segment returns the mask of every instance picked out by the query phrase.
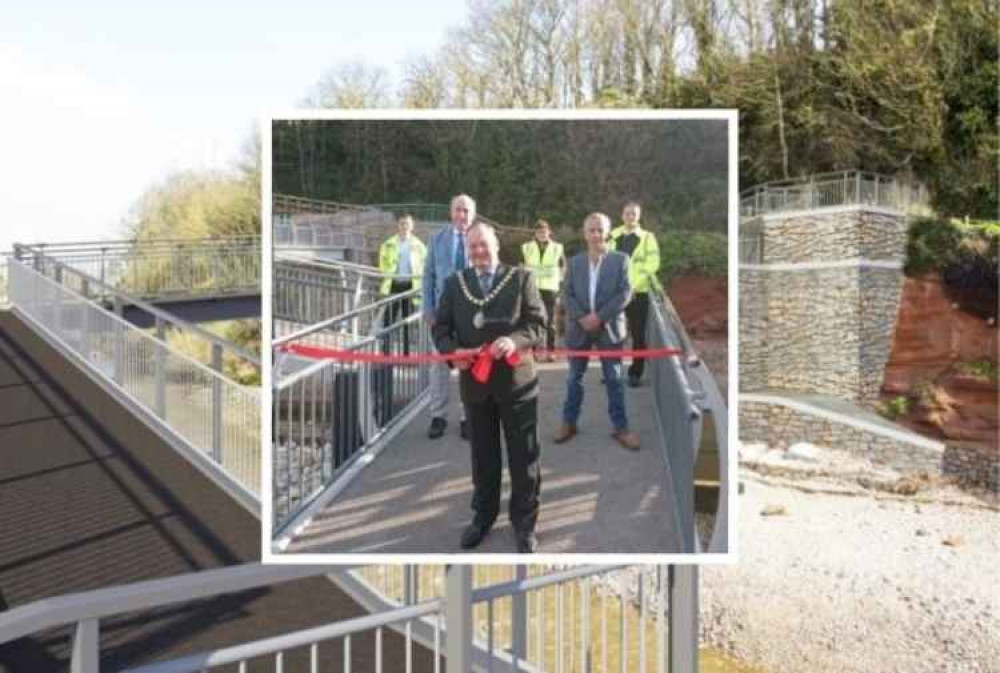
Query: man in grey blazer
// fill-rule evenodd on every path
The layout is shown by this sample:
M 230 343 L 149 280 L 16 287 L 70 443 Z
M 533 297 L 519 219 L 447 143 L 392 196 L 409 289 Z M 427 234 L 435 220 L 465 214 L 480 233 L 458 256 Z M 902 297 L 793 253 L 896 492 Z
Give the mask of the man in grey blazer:
M 476 216 L 476 203 L 469 195 L 461 194 L 452 198 L 450 205 L 450 215 L 453 226 L 444 227 L 432 236 L 429 243 L 425 260 L 422 288 L 422 309 L 429 328 L 434 329 L 439 301 L 444 290 L 446 280 L 454 273 L 469 267 L 466 235 Z M 446 429 L 450 395 L 450 369 L 444 362 L 431 364 L 429 386 L 431 422 L 427 436 L 432 439 L 440 438 Z M 463 410 L 460 432 L 463 439 L 468 439 L 468 430 Z
M 572 350 L 620 350 L 627 334 L 624 310 L 632 293 L 628 275 L 629 259 L 622 253 L 608 250 L 607 239 L 611 227 L 610 219 L 602 213 L 593 213 L 584 220 L 584 235 L 588 246 L 587 251 L 574 256 L 568 263 L 562 294 L 566 315 L 565 345 Z M 628 429 L 621 358 L 601 358 L 603 378 L 608 398 L 609 415 L 614 429 L 612 435 L 622 447 L 631 450 L 639 450 L 639 437 Z M 563 443 L 575 437 L 584 397 L 583 378 L 589 362 L 587 357 L 570 357 L 566 399 L 563 412 L 563 423 L 554 437 L 555 443 Z

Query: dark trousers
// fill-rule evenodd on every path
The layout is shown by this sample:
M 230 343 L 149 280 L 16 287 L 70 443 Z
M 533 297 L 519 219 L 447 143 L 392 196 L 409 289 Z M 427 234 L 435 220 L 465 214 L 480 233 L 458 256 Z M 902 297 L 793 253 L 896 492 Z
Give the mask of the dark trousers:
M 650 306 L 649 293 L 635 293 L 626 308 L 625 312 L 633 349 L 646 349 L 646 332 Z M 628 370 L 629 377 L 640 378 L 643 374 L 645 362 L 645 358 L 634 358 Z
M 501 443 L 501 427 L 506 445 L 511 486 L 509 515 L 514 528 L 519 531 L 534 531 L 539 510 L 541 478 L 540 467 L 540 450 L 537 433 L 537 398 L 502 404 L 489 399 L 482 404 L 466 404 L 466 411 L 471 432 L 471 459 L 474 490 L 472 505 L 477 523 L 490 526 L 498 515 L 501 497 L 502 468 Z
M 550 350 L 555 348 L 556 331 L 555 328 L 555 304 L 557 292 L 548 290 L 539 290 L 546 312 L 546 321 L 545 325 L 546 341 L 546 347 Z
M 385 313 L 384 326 L 389 326 L 411 315 L 414 310 L 412 299 L 401 299 L 391 303 Z M 390 287 L 390 295 L 394 295 L 407 292 L 411 290 L 413 286 L 412 280 L 400 281 L 402 280 L 393 280 Z M 409 334 L 409 325 L 403 327 L 403 353 L 408 355 L 410 343 Z

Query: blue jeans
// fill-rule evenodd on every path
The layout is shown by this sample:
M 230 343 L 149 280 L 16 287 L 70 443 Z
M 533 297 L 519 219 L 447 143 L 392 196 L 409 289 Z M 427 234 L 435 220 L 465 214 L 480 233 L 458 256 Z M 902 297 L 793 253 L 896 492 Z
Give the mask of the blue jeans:
M 621 360 L 617 358 L 600 358 L 608 403 L 608 414 L 615 429 L 625 431 L 628 427 L 623 380 L 623 370 Z M 569 374 L 567 380 L 567 393 L 563 413 L 563 420 L 566 425 L 575 427 L 579 418 L 584 398 L 583 378 L 589 363 L 589 358 L 569 357 Z

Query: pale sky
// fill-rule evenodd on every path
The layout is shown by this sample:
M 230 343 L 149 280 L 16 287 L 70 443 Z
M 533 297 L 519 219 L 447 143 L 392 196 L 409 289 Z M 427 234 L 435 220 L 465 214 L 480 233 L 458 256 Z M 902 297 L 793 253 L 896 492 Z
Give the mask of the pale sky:
M 353 59 L 383 66 L 395 75 L 406 57 L 429 52 L 443 42 L 447 29 L 462 23 L 466 14 L 465 0 L 347 3 L 299 0 L 276 3 L 178 0 L 170 3 L 95 1 L 79 3 L 38 0 L 4 5 L 0 31 L 0 251 L 8 251 L 13 242 L 50 242 L 103 239 L 120 235 L 120 222 L 142 191 L 176 169 L 229 167 L 254 129 L 258 114 L 293 108 L 330 67 Z

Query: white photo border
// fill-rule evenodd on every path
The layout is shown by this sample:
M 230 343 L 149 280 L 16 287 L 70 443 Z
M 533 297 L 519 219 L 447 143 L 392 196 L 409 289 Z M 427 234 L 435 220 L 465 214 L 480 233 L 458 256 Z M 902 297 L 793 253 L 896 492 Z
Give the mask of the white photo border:
M 730 565 L 738 562 L 738 540 L 735 523 L 739 520 L 737 447 L 738 437 L 738 238 L 739 199 L 738 172 L 738 109 L 671 109 L 649 110 L 599 109 L 575 110 L 460 110 L 364 109 L 342 110 L 296 109 L 287 111 L 276 111 L 260 116 L 262 147 L 261 211 L 262 221 L 262 417 L 261 559 L 264 564 L 352 566 L 365 565 L 448 564 L 486 565 L 565 564 L 635 565 L 646 564 L 693 565 Z M 726 120 L 728 136 L 728 221 L 727 232 L 728 254 L 727 283 L 728 300 L 727 455 L 729 471 L 727 478 L 727 551 L 723 553 L 537 553 L 533 554 L 452 552 L 446 553 L 287 553 L 274 551 L 272 543 L 272 430 L 272 324 L 269 318 L 272 312 L 271 289 L 273 281 L 272 144 L 272 125 L 279 121 L 464 121 L 542 121 L 546 120 L 583 121 Z

